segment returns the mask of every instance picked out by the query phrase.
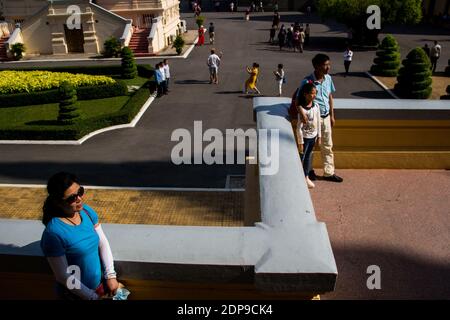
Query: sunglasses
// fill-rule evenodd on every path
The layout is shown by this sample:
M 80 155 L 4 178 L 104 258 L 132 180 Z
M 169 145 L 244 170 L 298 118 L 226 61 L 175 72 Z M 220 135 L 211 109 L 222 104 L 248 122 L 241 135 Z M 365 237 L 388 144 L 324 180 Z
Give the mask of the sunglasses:
M 66 203 L 71 204 L 75 202 L 78 198 L 83 196 L 85 191 L 83 187 L 81 185 L 76 194 L 73 194 L 64 199 L 63 199 Z

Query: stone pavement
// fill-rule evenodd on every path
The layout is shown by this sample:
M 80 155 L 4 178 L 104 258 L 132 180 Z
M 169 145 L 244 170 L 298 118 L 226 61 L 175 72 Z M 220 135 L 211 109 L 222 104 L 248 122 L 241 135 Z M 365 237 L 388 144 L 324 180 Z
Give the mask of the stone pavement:
M 244 192 L 238 192 L 163 191 L 127 190 L 93 189 L 87 187 L 84 201 L 96 210 L 102 223 L 131 224 L 174 225 L 207 226 L 220 226 L 224 227 L 235 226 L 243 226 L 243 210 Z M 47 194 L 45 188 L 0 187 L 0 218 L 21 219 L 40 220 L 42 216 L 42 206 Z

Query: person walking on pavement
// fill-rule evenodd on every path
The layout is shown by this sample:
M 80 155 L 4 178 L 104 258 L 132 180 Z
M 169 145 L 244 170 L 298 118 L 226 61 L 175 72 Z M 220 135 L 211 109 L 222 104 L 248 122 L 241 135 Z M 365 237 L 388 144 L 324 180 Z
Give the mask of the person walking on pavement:
M 286 31 L 284 25 L 282 25 L 278 34 L 278 39 L 280 50 L 281 51 L 285 44 L 286 38 Z
M 299 42 L 299 50 L 302 54 L 303 53 L 303 49 L 305 40 L 305 34 L 302 27 L 301 29 L 300 27 Z
M 205 29 L 203 25 L 201 25 L 198 30 L 198 41 L 197 45 L 200 46 L 202 46 L 204 44 L 205 38 Z
M 257 79 L 259 72 L 259 64 L 257 63 L 253 63 L 252 68 L 246 67 L 247 72 L 250 74 L 250 78 L 245 82 L 244 90 L 244 94 L 248 94 L 249 93 L 249 89 L 256 90 L 254 91 L 258 94 L 262 94 L 261 93 L 257 87 L 256 88 Z
M 437 42 L 439 41 L 434 41 L 434 45 L 431 49 L 430 51 L 431 69 L 433 73 L 436 72 L 437 62 L 441 55 L 441 49 L 442 51 L 441 45 Z
M 347 47 L 346 51 L 344 53 L 344 59 L 345 75 L 346 77 L 349 73 L 349 68 L 352 61 L 353 55 L 353 51 L 349 48 L 351 47 Z
M 281 19 L 280 13 L 279 15 L 278 11 L 275 11 L 274 14 L 273 18 L 273 22 L 272 25 L 274 25 L 277 30 Z
M 211 22 L 208 30 L 209 34 L 209 42 L 210 44 L 214 44 L 215 36 L 215 27 L 213 23 L 214 22 Z
M 259 12 L 264 12 L 264 8 L 263 1 L 260 1 L 259 4 Z
M 210 80 L 210 84 L 218 84 L 218 72 L 221 61 L 220 57 L 215 53 L 215 49 L 213 47 L 210 52 L 211 52 L 207 60 L 207 64 L 209 68 Z
M 278 64 L 278 66 L 277 70 L 274 71 L 275 78 L 278 85 L 278 96 L 281 97 L 282 93 L 282 88 L 283 84 L 285 81 L 285 74 L 283 68 L 283 64 Z
M 276 32 L 276 30 L 275 25 L 272 25 L 272 28 L 270 30 L 270 37 L 269 42 L 270 44 L 274 44 L 274 40 Z
M 430 49 L 428 45 L 429 44 L 425 44 L 423 48 L 422 48 L 425 52 L 428 58 L 430 58 Z
M 234 12 L 234 2 L 231 2 L 230 5 L 230 12 Z
M 311 28 L 310 30 L 310 25 L 311 24 L 307 23 L 304 31 L 305 35 L 305 39 L 304 43 L 306 47 L 309 43 L 310 37 Z
M 317 92 L 315 100 L 320 108 L 321 124 L 322 142 L 320 146 L 324 170 L 324 180 L 342 183 L 343 179 L 335 174 L 332 134 L 332 128 L 335 124 L 333 95 L 335 88 L 333 81 L 329 73 L 331 66 L 330 58 L 327 55 L 319 53 L 311 60 L 314 68 L 314 72 L 308 76 L 301 82 L 300 86 L 293 95 L 291 106 L 289 112 L 291 119 L 297 119 L 299 112 L 297 109 L 297 100 L 302 86 L 307 83 L 312 83 L 315 85 Z M 309 173 L 309 178 L 313 181 L 318 179 L 313 169 Z M 307 123 L 307 118 L 300 108 L 300 118 L 302 122 Z
M 166 81 L 166 92 L 169 92 L 169 84 L 171 75 L 170 74 L 170 68 L 169 64 L 168 59 L 164 59 L 163 61 L 163 65 L 164 73 Z

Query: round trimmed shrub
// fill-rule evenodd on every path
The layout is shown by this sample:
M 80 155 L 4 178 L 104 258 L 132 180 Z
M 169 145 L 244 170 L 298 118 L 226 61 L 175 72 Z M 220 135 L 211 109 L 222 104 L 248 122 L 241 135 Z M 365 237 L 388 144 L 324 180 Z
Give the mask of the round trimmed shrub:
M 116 38 L 112 36 L 111 37 L 104 41 L 104 51 L 103 56 L 107 58 L 115 57 L 119 57 L 119 56 L 121 52 L 121 45 L 120 41 Z
M 402 98 L 419 99 L 426 99 L 430 97 L 432 90 L 432 82 L 430 66 L 431 66 L 430 61 L 425 52 L 422 48 L 415 48 L 408 54 L 406 59 L 402 61 L 403 66 L 400 70 L 397 79 L 398 81 L 394 89 L 396 93 Z
M 65 125 L 69 125 L 74 123 L 79 116 L 77 104 L 76 105 L 77 99 L 76 91 L 74 88 L 69 82 L 65 81 L 61 85 L 59 89 L 60 100 L 59 107 L 59 112 L 57 120 L 60 124 Z
M 137 75 L 137 68 L 132 50 L 128 47 L 124 47 L 121 52 L 122 61 L 121 62 L 121 74 L 122 78 L 127 79 L 134 79 Z
M 374 64 L 369 71 L 374 75 L 391 77 L 397 76 L 400 65 L 400 57 L 399 46 L 397 42 L 393 36 L 387 35 L 383 40 L 380 45 L 376 54 L 377 58 L 374 58 Z

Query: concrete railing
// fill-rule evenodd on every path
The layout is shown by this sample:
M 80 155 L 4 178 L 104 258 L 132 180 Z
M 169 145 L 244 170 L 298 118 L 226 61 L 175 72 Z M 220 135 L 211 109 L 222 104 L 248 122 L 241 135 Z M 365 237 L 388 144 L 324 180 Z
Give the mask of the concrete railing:
M 151 30 L 148 37 L 148 52 L 151 53 L 156 53 L 163 49 L 165 46 L 164 31 L 163 33 L 164 28 L 162 18 L 161 16 L 157 17 L 152 20 L 152 25 Z
M 130 19 L 126 25 L 124 29 L 124 31 L 120 39 L 121 45 L 122 47 L 127 46 L 128 46 L 133 34 L 133 29 L 132 22 L 134 22 Z
M 0 25 L 0 38 L 9 37 L 10 35 L 10 30 L 13 30 L 11 29 L 10 28 L 11 24 L 6 22 L 1 22 Z
M 11 46 L 17 43 L 24 43 L 22 32 L 20 27 L 16 27 L 11 35 L 5 44 L 7 55 L 10 59 L 12 57 Z M 26 53 L 24 51 L 23 55 L 24 57 Z

